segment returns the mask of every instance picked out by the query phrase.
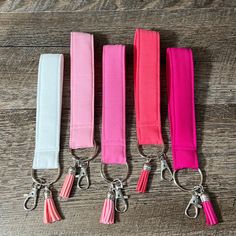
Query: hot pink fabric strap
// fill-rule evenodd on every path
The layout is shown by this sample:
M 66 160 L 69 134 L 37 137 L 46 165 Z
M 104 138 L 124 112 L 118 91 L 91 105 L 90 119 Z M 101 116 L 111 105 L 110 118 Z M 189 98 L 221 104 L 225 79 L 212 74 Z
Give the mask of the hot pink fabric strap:
M 70 128 L 70 148 L 73 149 L 88 147 L 93 147 L 94 133 L 94 48 L 93 35 L 85 33 L 75 32 L 71 32 L 71 52 L 70 50 L 71 57 L 71 105 Z
M 194 104 L 194 76 L 193 57 L 191 49 L 181 48 L 167 48 L 167 80 L 169 119 L 170 123 L 172 146 L 172 151 L 174 166 L 175 170 L 187 168 L 197 169 L 198 167 L 197 145 L 196 136 L 195 107 Z
M 102 126 L 102 162 L 105 164 L 126 164 L 126 145 L 125 122 L 125 46 L 121 45 L 107 45 L 103 47 L 103 103 Z
M 139 144 L 163 144 L 161 129 L 160 102 L 160 36 L 158 32 L 140 29 L 137 29 L 135 34 L 134 47 L 134 79 L 135 101 L 136 119 L 137 135 Z

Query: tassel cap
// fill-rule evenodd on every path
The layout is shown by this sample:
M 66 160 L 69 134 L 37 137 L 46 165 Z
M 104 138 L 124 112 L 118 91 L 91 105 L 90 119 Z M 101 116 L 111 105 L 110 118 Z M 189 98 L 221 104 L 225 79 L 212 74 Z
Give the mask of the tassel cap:
M 145 163 L 143 166 L 143 170 L 150 171 L 151 171 L 151 164 L 149 163 Z
M 210 201 L 210 199 L 208 195 L 204 193 L 205 194 L 201 194 L 200 197 L 201 201 L 204 202 Z

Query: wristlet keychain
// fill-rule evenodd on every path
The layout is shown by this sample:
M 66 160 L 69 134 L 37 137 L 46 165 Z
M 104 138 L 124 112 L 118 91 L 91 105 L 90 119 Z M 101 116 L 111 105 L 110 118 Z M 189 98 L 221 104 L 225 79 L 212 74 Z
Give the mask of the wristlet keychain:
M 202 185 L 203 181 L 203 176 L 199 166 L 197 152 L 196 124 L 195 119 L 194 96 L 194 78 L 193 57 L 191 49 L 179 48 L 167 48 L 167 65 L 168 99 L 169 118 L 172 143 L 172 151 L 174 168 L 173 179 L 174 177 L 174 182 L 181 190 L 192 193 L 192 197 L 185 211 L 185 215 L 191 218 L 197 218 L 199 209 L 203 207 L 206 218 L 206 223 L 209 225 L 214 225 L 218 223 L 218 221 L 211 202 L 208 195 L 206 194 Z M 191 189 L 187 189 L 180 184 L 178 177 L 179 170 L 186 169 L 188 168 L 199 171 L 200 177 L 200 183 Z M 194 215 L 189 215 L 189 208 L 194 207 L 195 211 Z
M 139 192 L 146 192 L 149 174 L 152 168 L 153 161 L 159 156 L 161 163 L 161 179 L 164 180 L 172 180 L 172 173 L 166 160 L 165 148 L 162 137 L 161 126 L 160 101 L 160 36 L 158 32 L 140 29 L 137 29 L 135 33 L 134 48 L 134 82 L 135 100 L 136 122 L 139 155 L 147 159 L 138 181 L 136 191 Z M 142 147 L 147 145 L 154 145 L 162 148 L 161 153 L 156 155 L 147 155 L 142 152 Z M 167 171 L 170 176 L 168 179 L 166 177 Z
M 61 218 L 55 206 L 52 196 L 51 187 L 58 179 L 60 175 L 59 155 L 60 135 L 61 111 L 62 99 L 63 77 L 64 60 L 62 54 L 42 54 L 40 57 L 38 77 L 37 98 L 36 130 L 36 138 L 35 151 L 32 170 L 32 175 L 33 183 L 31 192 L 27 194 L 24 203 L 24 210 L 31 210 L 36 209 L 39 190 L 43 188 L 45 197 L 44 210 L 44 223 L 50 223 L 61 220 Z M 57 169 L 58 171 L 57 175 L 54 179 L 49 181 L 44 178 L 39 176 L 38 170 L 48 170 L 50 169 Z M 29 201 L 33 201 L 33 204 L 29 207 Z
M 75 178 L 77 178 L 77 187 L 80 189 L 85 190 L 89 188 L 90 182 L 88 174 L 89 162 L 94 158 L 95 158 L 98 152 L 98 147 L 94 139 L 94 58 L 93 35 L 91 34 L 76 32 L 72 32 L 71 35 L 71 102 L 70 129 L 70 144 L 69 142 L 70 150 L 74 163 L 69 169 L 60 193 L 60 198 L 65 200 L 69 198 Z M 93 148 L 93 153 L 86 157 L 79 157 L 74 150 L 82 148 Z M 84 187 L 82 184 L 83 179 L 86 181 Z
M 105 224 L 114 224 L 115 209 L 118 212 L 125 212 L 127 209 L 127 204 L 126 200 L 128 197 L 123 195 L 122 191 L 126 180 L 127 180 L 129 173 L 128 165 L 126 159 L 125 115 L 125 46 L 121 45 L 107 45 L 103 47 L 103 103 L 102 126 L 102 152 L 101 175 L 108 185 L 108 190 L 107 197 L 104 204 L 100 220 L 100 223 Z M 107 178 L 108 174 L 105 172 L 107 165 L 124 165 L 126 168 L 126 175 L 123 179 L 115 178 Z

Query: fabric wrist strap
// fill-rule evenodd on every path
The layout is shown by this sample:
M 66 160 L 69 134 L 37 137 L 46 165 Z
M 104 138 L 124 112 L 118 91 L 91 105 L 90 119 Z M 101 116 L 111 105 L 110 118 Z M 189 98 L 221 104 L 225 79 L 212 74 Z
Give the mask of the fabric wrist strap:
M 134 82 L 135 100 L 136 122 L 138 143 L 142 145 L 147 144 L 163 144 L 161 129 L 160 101 L 160 36 L 158 32 L 150 31 L 149 30 L 137 29 L 135 33 L 134 46 Z
M 62 96 L 63 84 L 63 80 L 64 58 L 62 54 L 42 54 L 40 57 L 38 73 L 37 100 L 36 128 L 36 138 L 35 151 L 33 163 L 33 169 L 55 169 L 59 168 L 59 156 L 60 136 L 61 116 Z
M 171 135 L 172 143 L 172 151 L 174 167 L 175 170 L 183 169 L 185 168 L 198 169 L 198 159 L 197 152 L 196 131 L 195 112 L 194 103 L 194 76 L 193 57 L 191 49 L 179 48 L 167 48 L 167 79 L 168 101 L 169 118 Z
M 70 53 L 71 57 L 71 103 L 70 126 L 70 141 L 69 145 L 71 149 L 83 148 L 92 147 L 94 146 L 93 139 L 94 141 L 94 48 L 93 35 L 91 34 L 76 32 L 71 32 L 71 49 Z
M 126 145 L 125 122 L 125 46 L 121 45 L 107 45 L 103 47 L 103 103 L 102 126 L 102 162 L 105 164 L 126 164 Z

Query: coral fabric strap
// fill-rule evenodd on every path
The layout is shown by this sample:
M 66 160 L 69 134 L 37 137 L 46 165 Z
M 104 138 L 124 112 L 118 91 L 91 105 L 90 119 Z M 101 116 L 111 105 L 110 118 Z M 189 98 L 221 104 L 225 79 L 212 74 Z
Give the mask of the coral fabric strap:
M 158 32 L 140 29 L 137 29 L 135 34 L 134 45 L 134 79 L 136 122 L 138 142 L 140 144 L 163 144 L 163 141 L 161 131 L 160 101 L 160 37 Z
M 121 45 L 107 45 L 103 47 L 103 96 L 102 133 L 102 162 L 105 164 L 126 164 L 126 146 L 125 123 L 125 46 Z
M 94 56 L 93 39 L 93 35 L 91 34 L 76 32 L 72 32 L 71 35 L 71 101 L 71 108 L 70 131 L 70 148 L 72 149 L 92 147 L 94 146 L 93 139 L 94 141 Z
M 38 78 L 37 99 L 36 129 L 36 139 L 35 152 L 33 164 L 33 169 L 54 169 L 59 168 L 59 155 L 60 137 L 61 115 L 62 98 L 63 78 L 64 58 L 62 54 L 42 54 L 40 57 Z
M 167 73 L 168 95 L 168 100 L 169 118 L 171 131 L 172 147 L 172 152 L 174 165 L 174 169 L 177 170 L 187 168 L 198 169 L 198 163 L 196 135 L 195 108 L 194 105 L 194 76 L 193 57 L 191 49 L 181 48 L 167 48 Z

